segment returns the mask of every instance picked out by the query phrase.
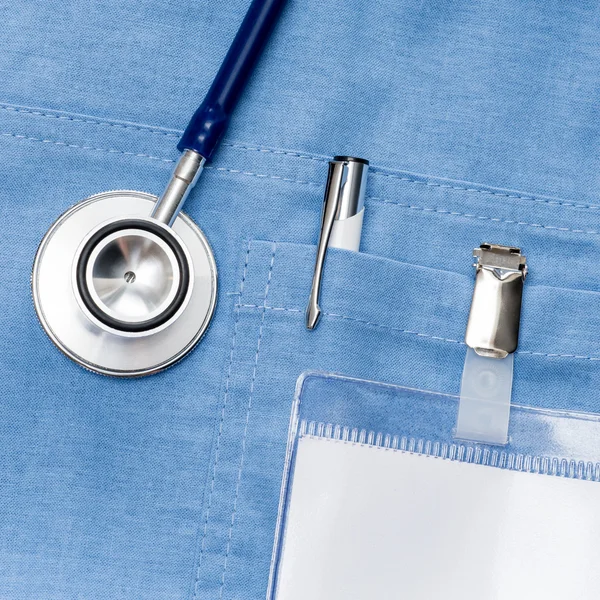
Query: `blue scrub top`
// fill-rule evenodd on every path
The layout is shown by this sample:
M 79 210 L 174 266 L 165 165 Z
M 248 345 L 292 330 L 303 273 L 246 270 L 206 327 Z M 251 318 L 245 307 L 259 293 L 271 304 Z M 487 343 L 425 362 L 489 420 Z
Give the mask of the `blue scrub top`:
M 600 9 L 596 2 L 375 0 L 341 5 L 331 0 L 289 0 L 224 141 L 185 207 L 213 244 L 220 275 L 218 311 L 205 339 L 185 361 L 159 375 L 137 380 L 115 380 L 88 373 L 60 354 L 41 330 L 31 303 L 29 277 L 38 242 L 59 214 L 84 197 L 109 189 L 138 189 L 160 194 L 178 157 L 175 143 L 209 85 L 248 6 L 247 0 L 44 1 L 15 0 L 1 7 L 0 81 L 0 597 L 7 600 L 100 599 L 264 599 L 267 587 L 294 384 L 302 372 L 315 369 L 445 393 L 458 394 L 465 352 L 464 335 L 473 283 L 472 249 L 484 241 L 521 247 L 531 268 L 524 294 L 520 347 L 516 355 L 513 401 L 523 405 L 597 412 L 600 408 Z M 371 160 L 361 254 L 332 251 L 327 260 L 322 300 L 324 316 L 314 333 L 304 329 L 304 310 L 310 286 L 328 158 L 338 153 Z

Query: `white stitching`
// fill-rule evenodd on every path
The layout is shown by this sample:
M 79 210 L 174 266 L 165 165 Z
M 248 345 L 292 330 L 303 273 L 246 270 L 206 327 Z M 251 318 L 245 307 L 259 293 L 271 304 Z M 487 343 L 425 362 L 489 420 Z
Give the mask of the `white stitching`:
M 596 230 L 585 230 L 554 226 L 472 214 L 436 208 L 421 207 L 392 201 L 385 201 L 377 197 L 368 197 L 369 201 L 374 201 L 384 204 L 388 204 L 419 211 L 436 213 L 488 221 L 517 225 L 578 234 L 599 235 L 600 231 Z M 114 154 L 125 155 L 145 158 L 167 163 L 176 163 L 174 159 L 163 158 L 143 153 L 139 153 L 74 144 L 11 133 L 3 132 L 0 136 L 26 140 L 72 148 L 104 152 Z M 298 180 L 274 175 L 270 175 L 220 167 L 209 166 L 204 168 L 235 174 L 240 174 L 259 178 L 276 180 L 322 188 L 321 184 L 305 180 Z
M 174 159 L 163 158 L 143 153 L 138 153 L 112 149 L 68 143 L 44 138 L 39 138 L 6 132 L 1 132 L 0 136 L 9 137 L 17 139 L 55 145 L 64 147 L 104 152 L 106 153 L 140 157 L 167 163 L 176 163 Z M 297 180 L 280 176 L 263 174 L 222 167 L 215 167 L 209 164 L 205 169 L 257 177 L 257 178 L 270 179 L 312 186 L 323 188 L 321 184 L 303 180 Z
M 420 337 L 462 345 L 466 345 L 463 341 L 414 331 L 380 324 L 365 320 L 335 313 L 322 312 L 322 315 L 348 320 L 380 328 Z M 591 361 L 600 361 L 600 357 L 570 354 L 552 353 L 546 353 L 523 350 L 517 350 L 516 353 L 521 354 L 525 354 L 550 358 L 562 358 L 583 359 Z M 276 307 L 251 304 L 238 304 L 238 308 L 262 309 L 295 313 L 304 313 L 305 311 L 293 308 Z
M 222 144 L 229 147 L 249 151 L 253 151 L 261 153 L 277 155 L 283 155 L 301 159 L 309 160 L 321 163 L 329 162 L 329 158 L 324 156 L 304 154 L 298 152 L 274 149 L 257 146 L 250 146 L 224 141 Z
M 600 357 L 581 355 L 570 354 L 550 353 L 545 353 L 523 350 L 517 350 L 516 352 L 520 354 L 527 354 L 537 356 L 542 356 L 550 358 L 557 358 L 555 357 L 563 358 L 582 359 L 590 361 L 600 361 Z
M 171 132 L 140 125 L 136 125 L 109 121 L 103 121 L 71 116 L 64 114 L 58 114 L 0 104 L 0 109 L 9 112 L 21 113 L 34 115 L 42 117 L 94 125 L 112 127 L 121 129 L 132 130 L 151 133 L 165 136 L 171 138 L 178 139 L 182 132 Z
M 220 444 L 225 416 L 225 411 L 227 406 L 229 395 L 229 389 L 232 371 L 233 360 L 240 314 L 239 305 L 236 305 L 236 315 L 230 353 L 228 369 L 225 386 L 224 397 L 220 415 L 219 428 L 217 436 L 211 481 L 211 485 L 208 500 L 206 513 L 201 544 L 201 549 L 196 571 L 196 575 L 193 588 L 194 592 L 193 599 L 197 598 L 201 564 L 204 553 L 211 508 L 216 476 L 217 467 L 219 459 Z M 242 278 L 239 291 L 239 297 L 243 294 L 244 287 L 246 279 L 251 248 L 251 240 L 247 248 Z
M 395 179 L 399 181 L 432 187 L 493 196 L 530 201 L 556 206 L 580 208 L 593 210 L 600 209 L 600 205 L 569 202 L 540 198 L 531 195 L 527 195 L 454 185 L 423 180 L 387 172 L 377 167 L 372 166 L 370 171 L 374 175 Z M 179 138 L 182 132 L 181 130 L 166 131 L 148 126 L 107 121 L 103 121 L 46 112 L 7 105 L 0 105 L 0 110 L 12 112 L 30 114 L 42 117 L 124 129 L 152 133 L 175 139 Z M 222 145 L 236 149 L 276 155 L 282 155 L 324 163 L 328 161 L 329 157 L 298 152 L 255 146 L 223 141 Z
M 554 205 L 579 208 L 594 209 L 599 209 L 600 205 L 588 204 L 579 204 L 539 198 L 527 195 L 512 194 L 507 192 L 501 192 L 477 188 L 473 188 L 429 181 L 384 172 L 373 167 L 370 172 L 374 175 L 386 177 L 415 184 L 444 189 L 455 190 L 471 193 L 476 193 L 514 199 L 518 199 Z
M 324 311 L 320 314 L 336 318 L 339 318 L 389 330 L 412 335 L 420 337 L 424 337 L 456 344 L 464 345 L 464 342 L 450 338 L 440 337 L 405 329 L 384 325 L 369 321 L 348 316 Z M 241 308 L 250 308 L 255 309 L 260 308 L 269 310 L 296 313 L 302 313 L 306 312 L 299 309 L 278 307 L 256 305 L 250 304 L 238 304 L 237 306 Z
M 315 186 L 320 188 L 324 187 L 322 185 L 317 183 L 305 180 L 298 180 L 274 175 L 262 174 L 251 172 L 234 169 L 230 169 L 222 167 L 215 167 L 210 165 L 204 168 L 213 169 L 217 171 L 223 171 L 236 174 L 240 174 L 262 178 L 277 180 L 312 186 Z
M 81 145 L 69 143 L 44 138 L 40 138 L 5 132 L 1 132 L 0 136 L 13 138 L 66 147 L 87 150 L 99 151 L 108 153 L 140 157 L 167 163 L 172 163 L 176 162 L 175 160 L 158 157 L 149 154 L 124 151 L 115 149 L 109 149 L 98 147 Z
M 242 439 L 242 450 L 239 467 L 229 531 L 221 582 L 219 598 L 223 597 L 226 574 L 231 546 L 233 530 L 237 511 L 237 506 L 246 450 L 246 444 L 250 414 L 252 407 L 252 402 L 254 395 L 255 384 L 264 326 L 268 294 L 271 283 L 277 245 L 273 244 L 272 256 L 265 291 L 261 321 L 259 329 L 252 376 L 251 381 L 244 428 Z
M 436 208 L 423 207 L 392 201 L 385 201 L 378 197 L 368 197 L 368 200 L 378 202 L 383 205 L 388 204 L 398 206 L 404 208 L 425 212 L 429 212 L 475 219 L 480 220 L 490 220 L 488 221 L 538 228 L 581 234 L 599 235 L 600 231 L 596 230 L 590 230 L 572 229 L 565 227 L 552 226 L 508 219 L 478 215 Z

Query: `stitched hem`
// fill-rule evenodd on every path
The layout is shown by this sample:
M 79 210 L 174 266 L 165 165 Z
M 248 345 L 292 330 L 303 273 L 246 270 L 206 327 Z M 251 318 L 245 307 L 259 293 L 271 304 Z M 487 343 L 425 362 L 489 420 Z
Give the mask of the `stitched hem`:
M 193 600 L 198 597 L 198 587 L 200 579 L 200 572 L 202 561 L 204 554 L 211 508 L 219 459 L 220 445 L 222 436 L 225 417 L 225 412 L 228 404 L 230 383 L 239 322 L 240 312 L 238 303 L 235 307 L 235 315 L 234 330 L 232 338 L 223 402 L 220 413 L 219 426 L 215 448 L 215 457 L 213 462 L 210 488 L 205 517 L 201 543 L 200 554 L 196 567 L 196 571 L 193 589 Z M 237 295 L 242 296 L 248 271 L 248 266 L 251 249 L 251 240 L 247 247 L 242 277 Z
M 465 193 L 474 193 L 546 204 L 548 205 L 583 209 L 598 210 L 600 206 L 592 203 L 582 203 L 568 201 L 557 198 L 543 197 L 511 190 L 493 189 L 480 184 L 446 179 L 442 181 L 431 181 L 431 179 L 440 179 L 433 176 L 402 173 L 394 173 L 391 169 L 372 165 L 369 170 L 373 175 L 385 177 L 412 184 L 457 191 Z M 170 138 L 177 139 L 182 134 L 181 130 L 164 128 L 138 123 L 97 118 L 87 115 L 16 105 L 8 103 L 0 103 L 0 110 L 8 112 L 28 114 L 44 118 L 77 122 L 99 126 L 112 127 L 160 135 Z M 236 143 L 229 140 L 224 140 L 221 145 L 242 150 L 269 154 L 290 156 L 294 158 L 324 163 L 328 161 L 331 157 L 315 154 L 283 149 L 279 149 L 250 144 Z
M 585 230 L 512 220 L 495 217 L 465 213 L 432 207 L 421 207 L 390 201 L 383 201 L 377 197 L 367 197 L 370 202 L 374 201 L 383 204 L 389 204 L 409 209 L 442 214 L 450 216 L 463 217 L 529 227 L 569 233 L 589 235 L 600 235 L 600 230 Z M 50 144 L 64 147 L 90 151 L 98 151 L 113 154 L 137 157 L 168 163 L 176 163 L 175 159 L 158 157 L 144 153 L 139 153 L 115 149 L 75 144 L 44 138 L 40 138 L 7 132 L 0 132 L 0 136 L 46 144 Z M 208 165 L 205 169 L 261 178 L 281 181 L 316 187 L 322 189 L 324 184 L 303 180 L 288 178 L 276 175 L 272 175 Z
M 327 316 L 336 319 L 341 319 L 400 333 L 418 337 L 426 338 L 447 343 L 457 344 L 464 346 L 466 345 L 464 341 L 396 327 L 381 324 L 345 315 L 323 311 L 321 316 Z M 551 353 L 547 353 L 524 350 L 517 350 L 516 353 L 550 358 L 561 358 L 578 359 L 592 361 L 600 361 L 600 357 L 573 354 Z M 293 308 L 267 306 L 252 304 L 237 304 L 236 308 L 243 308 L 267 310 L 292 313 L 297 314 L 304 314 L 304 310 Z
M 258 335 L 248 400 L 245 417 L 244 430 L 242 435 L 241 454 L 237 477 L 234 499 L 223 568 L 219 596 L 220 600 L 223 596 L 227 571 L 229 564 L 229 559 L 233 534 L 236 518 L 239 493 L 247 446 L 246 444 L 253 399 L 261 346 L 264 328 L 265 318 L 267 307 L 267 300 L 272 279 L 273 267 L 274 267 L 277 245 L 273 242 L 271 259 L 264 296 L 261 319 Z

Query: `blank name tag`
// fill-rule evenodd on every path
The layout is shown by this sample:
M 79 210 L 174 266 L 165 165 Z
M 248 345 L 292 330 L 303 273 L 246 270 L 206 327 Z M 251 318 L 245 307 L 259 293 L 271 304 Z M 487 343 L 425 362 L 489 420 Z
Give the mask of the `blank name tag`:
M 599 483 L 499 469 L 305 435 L 299 439 L 280 558 L 275 599 L 280 600 L 385 600 L 390 599 L 457 600 L 597 600 L 600 596 L 600 493 Z

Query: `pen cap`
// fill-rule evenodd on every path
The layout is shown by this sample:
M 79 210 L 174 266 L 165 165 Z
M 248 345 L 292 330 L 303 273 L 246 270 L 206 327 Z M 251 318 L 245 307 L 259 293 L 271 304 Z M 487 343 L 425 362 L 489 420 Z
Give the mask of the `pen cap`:
M 354 251 L 359 251 L 364 213 L 364 204 L 368 166 L 368 161 L 353 157 L 337 156 L 330 163 L 330 176 L 328 180 L 329 186 L 336 185 L 331 182 L 340 182 L 337 190 L 326 189 L 326 198 L 331 194 L 335 198 L 337 205 L 328 243 L 328 247 L 339 248 Z
M 306 315 L 306 325 L 308 329 L 315 329 L 320 315 L 319 298 L 324 264 L 328 246 L 353 251 L 359 250 L 364 210 L 368 161 L 359 158 L 343 156 L 336 156 L 329 164 L 328 177 L 325 190 L 321 223 L 313 280 Z
M 332 162 L 330 160 L 330 166 L 328 182 L 328 187 L 337 179 L 334 175 L 337 168 L 342 170 L 341 184 L 338 190 L 338 206 L 334 220 L 342 220 L 350 218 L 361 212 L 364 207 L 366 188 L 367 175 L 369 162 L 364 159 L 346 156 L 335 156 Z M 330 190 L 326 190 L 326 198 Z

